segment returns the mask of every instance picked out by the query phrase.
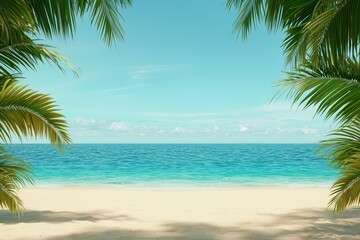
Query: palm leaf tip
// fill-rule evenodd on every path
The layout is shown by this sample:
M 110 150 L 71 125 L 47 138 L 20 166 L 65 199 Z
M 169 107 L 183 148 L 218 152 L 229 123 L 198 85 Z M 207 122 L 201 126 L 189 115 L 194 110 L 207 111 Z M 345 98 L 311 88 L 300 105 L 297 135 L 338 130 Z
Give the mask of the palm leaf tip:
M 333 209 L 334 211 L 341 212 L 350 207 L 360 205 L 359 197 L 360 199 L 360 120 L 350 122 L 352 123 L 342 126 L 329 134 L 329 138 L 320 142 L 321 144 L 317 152 L 319 157 L 327 158 L 333 168 L 339 170 L 339 178 L 333 185 L 331 189 L 330 200 L 327 208 Z
M 347 208 L 353 206 L 359 206 L 360 204 L 360 160 L 360 154 L 357 154 L 344 168 L 341 172 L 342 177 L 337 180 L 334 184 L 332 188 L 331 195 L 331 199 L 329 203 L 328 207 L 333 209 L 335 211 L 342 212 Z
M 340 64 L 350 55 L 358 55 L 359 51 L 360 27 L 359 28 L 360 16 L 359 12 L 360 6 L 360 1 L 356 0 L 323 1 L 319 0 L 246 0 L 227 0 L 227 8 L 236 8 L 238 15 L 234 24 L 234 31 L 240 33 L 246 38 L 251 30 L 255 28 L 260 21 L 264 21 L 270 31 L 281 29 L 285 34 L 285 38 L 283 42 L 284 53 L 286 54 L 287 64 L 293 62 L 295 66 L 302 63 L 309 57 L 314 64 L 321 64 L 324 58 L 333 63 Z
M 71 37 L 75 35 L 78 16 L 83 17 L 87 12 L 90 19 L 91 25 L 95 26 L 105 43 L 109 46 L 117 40 L 122 39 L 124 35 L 120 20 L 121 19 L 120 10 L 132 5 L 132 0 L 90 0 L 92 1 L 84 0 L 52 1 L 44 1 L 40 5 L 37 0 L 28 0 L 27 3 L 32 13 L 32 18 L 34 19 L 36 30 L 51 38 L 54 35 L 66 37 L 70 36 Z
M 47 95 L 41 94 L 27 88 L 27 86 L 23 86 L 15 82 L 11 83 L 7 82 L 3 86 L 0 93 L 0 137 L 3 141 L 8 142 L 11 140 L 8 133 L 13 133 L 21 140 L 23 136 L 28 137 L 40 137 L 49 139 L 52 145 L 59 147 L 60 150 L 63 144 L 67 144 L 71 143 L 71 139 L 68 133 L 68 125 L 63 115 L 59 113 L 53 99 Z
M 330 63 L 325 63 L 321 66 L 315 64 L 308 61 L 293 71 L 287 73 L 288 77 L 278 83 L 286 90 L 280 93 L 287 93 L 287 98 L 293 99 L 293 104 L 297 103 L 305 109 L 311 107 L 317 107 L 316 114 L 324 116 L 326 120 L 332 118 L 334 119 L 334 122 L 344 124 L 351 122 L 360 115 L 359 104 L 357 97 L 360 93 L 360 65 L 358 61 L 349 57 L 342 66 Z
M 22 160 L 14 157 L 7 152 L 3 146 L 0 146 L 0 208 L 8 208 L 12 213 L 17 214 L 21 213 L 23 211 L 24 207 L 23 203 L 18 194 L 19 189 L 26 186 L 26 184 L 33 184 L 33 174 L 31 170 L 31 166 Z

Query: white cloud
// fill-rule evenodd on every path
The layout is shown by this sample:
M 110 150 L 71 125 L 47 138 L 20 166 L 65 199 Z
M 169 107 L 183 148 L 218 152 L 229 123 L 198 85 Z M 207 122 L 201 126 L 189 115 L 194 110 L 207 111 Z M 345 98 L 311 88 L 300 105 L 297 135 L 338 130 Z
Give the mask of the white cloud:
M 147 87 L 149 85 L 143 84 L 136 84 L 132 85 L 126 86 L 111 88 L 99 91 L 99 93 L 104 94 L 106 93 L 119 92 L 131 89 Z
M 180 127 L 176 127 L 172 132 L 172 133 L 179 134 L 188 134 L 195 133 L 193 132 L 195 131 L 184 128 Z
M 153 78 L 155 74 L 170 72 L 174 70 L 178 65 L 147 65 L 149 66 L 144 65 L 146 66 L 138 66 L 133 68 L 131 72 L 132 76 L 131 75 L 132 79 L 137 80 L 142 80 L 151 79 Z
M 305 127 L 300 130 L 305 134 L 317 134 L 318 132 L 318 130 L 316 129 L 311 128 L 307 127 Z
M 118 122 L 114 121 L 116 122 L 112 122 L 108 128 L 108 129 L 118 131 L 127 131 L 131 129 L 125 124 L 125 123 L 121 121 L 116 121 Z
M 247 126 L 240 124 L 238 128 L 238 131 L 241 132 L 247 132 L 249 129 Z
M 276 130 L 278 134 L 284 133 L 285 131 L 285 130 L 279 127 L 277 127 Z
M 107 120 L 105 119 L 100 119 L 94 120 L 96 119 L 90 119 L 81 117 L 77 117 L 72 123 L 73 126 L 78 127 L 87 127 L 96 128 L 100 128 L 107 124 Z
M 180 127 L 176 127 L 173 131 L 174 133 L 178 133 L 182 134 L 186 132 L 186 129 Z
M 262 134 L 267 135 L 271 132 L 268 130 L 266 130 L 262 132 Z
M 201 132 L 208 133 L 217 133 L 219 131 L 219 127 L 216 125 L 212 128 L 206 128 Z
M 84 126 L 88 126 L 93 125 L 97 122 L 93 119 L 88 119 L 79 117 L 75 119 L 75 125 Z

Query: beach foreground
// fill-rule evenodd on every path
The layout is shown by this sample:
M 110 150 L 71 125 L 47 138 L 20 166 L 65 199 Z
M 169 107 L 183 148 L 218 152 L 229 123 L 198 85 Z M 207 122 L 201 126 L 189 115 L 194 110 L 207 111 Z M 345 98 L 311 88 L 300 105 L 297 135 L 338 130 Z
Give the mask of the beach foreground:
M 341 215 L 334 215 L 324 209 L 328 200 L 329 188 L 279 187 L 255 187 L 169 190 L 169 189 L 90 187 L 69 187 L 67 188 L 39 188 L 22 190 L 21 194 L 27 209 L 20 219 L 14 217 L 2 210 L 0 217 L 0 239 L 49 239 L 53 240 L 64 239 L 217 239 L 360 239 L 360 209 L 352 209 Z

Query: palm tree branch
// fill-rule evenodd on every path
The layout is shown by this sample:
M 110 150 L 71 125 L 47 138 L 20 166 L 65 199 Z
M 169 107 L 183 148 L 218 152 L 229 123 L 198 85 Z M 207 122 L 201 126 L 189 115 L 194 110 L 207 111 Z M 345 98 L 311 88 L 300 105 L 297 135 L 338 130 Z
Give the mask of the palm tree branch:
M 348 160 L 358 153 L 360 148 L 360 124 L 359 120 L 356 120 L 351 123 L 343 126 L 337 129 L 332 131 L 328 134 L 328 138 L 320 142 L 320 147 L 317 151 L 317 153 L 320 157 L 327 158 L 332 166 L 337 169 L 341 169 L 348 164 Z
M 234 24 L 234 31 L 242 33 L 244 37 L 247 37 L 251 29 L 255 28 L 257 23 L 263 19 L 269 30 L 281 30 L 285 32 L 285 38 L 283 42 L 283 46 L 286 57 L 287 63 L 293 62 L 296 66 L 307 60 L 309 54 L 314 64 L 321 64 L 324 58 L 336 64 L 342 64 L 348 56 L 359 57 L 360 41 L 360 14 L 357 13 L 360 8 L 360 1 L 356 0 L 338 0 L 334 1 L 310 0 L 265 0 L 261 1 L 249 0 L 227 0 L 227 8 L 236 8 L 238 15 Z M 262 5 L 262 8 L 254 8 L 250 11 L 248 6 L 256 6 Z
M 324 115 L 326 120 L 333 117 L 335 122 L 342 124 L 349 123 L 360 116 L 360 109 L 356 106 L 360 106 L 360 99 L 356 96 L 360 96 L 360 64 L 352 59 L 348 59 L 342 66 L 327 64 L 320 67 L 315 67 L 312 63 L 308 62 L 291 72 L 287 72 L 287 79 L 279 81 L 277 85 L 283 87 L 275 97 L 275 99 L 285 94 L 287 98 L 293 99 L 293 105 L 296 103 L 304 109 L 311 107 L 317 107 L 316 114 L 320 115 Z
M 241 34 L 244 39 L 246 39 L 247 38 L 249 34 L 251 29 L 256 27 L 257 23 L 260 22 L 262 16 L 264 11 L 264 4 L 263 0 L 254 0 L 250 1 L 242 0 L 228 0 L 227 3 L 227 7 L 229 10 L 233 7 L 234 7 L 238 10 L 242 9 L 241 10 L 234 23 L 234 31 L 239 35 Z
M 317 7 L 320 9 L 318 14 L 315 14 L 312 20 L 308 22 L 304 28 L 304 32 L 308 35 L 308 47 L 310 55 L 313 61 L 318 61 L 320 56 L 322 58 L 327 58 L 331 61 L 335 62 L 339 59 L 343 60 L 347 56 L 350 51 L 354 51 L 358 48 L 357 44 L 350 44 L 355 38 L 355 42 L 359 40 L 360 33 L 359 29 L 356 29 L 356 25 L 349 27 L 350 24 L 357 24 L 356 21 L 360 21 L 359 17 L 353 14 L 353 9 L 359 9 L 360 7 L 359 1 L 337 1 L 337 3 L 330 5 L 325 1 Z M 340 38 L 343 39 L 349 38 L 349 41 L 341 41 Z M 345 27 L 338 27 L 343 26 Z
M 89 13 L 91 24 L 96 27 L 106 44 L 108 45 L 112 44 L 115 39 L 123 39 L 123 29 L 119 20 L 121 16 L 118 8 L 125 8 L 131 5 L 132 0 L 68 0 L 56 1 L 58 0 L 45 1 L 40 4 L 39 5 L 37 0 L 29 0 L 27 1 L 32 13 L 33 19 L 35 19 L 37 29 L 48 37 L 52 37 L 54 35 L 64 36 L 65 38 L 69 36 L 71 37 L 75 34 L 78 14 L 81 18 L 87 12 Z
M 21 140 L 21 136 L 30 137 L 45 137 L 49 139 L 52 144 L 60 147 L 64 144 L 72 142 L 67 132 L 68 127 L 63 115 L 58 112 L 54 103 L 53 99 L 46 95 L 40 94 L 32 90 L 27 89 L 26 86 L 19 86 L 16 82 L 11 84 L 5 84 L 0 93 L 0 124 L 1 122 L 0 135 L 4 141 L 10 141 L 6 132 L 10 131 L 17 135 Z
M 18 158 L 13 157 L 7 152 L 3 146 L 0 146 L 0 208 L 8 208 L 13 213 L 20 213 L 24 208 L 23 203 L 19 197 L 17 191 L 20 187 L 24 187 L 28 183 L 33 185 L 32 172 L 29 164 Z
M 355 154 L 349 161 L 350 163 L 344 167 L 344 168 L 341 172 L 342 177 L 335 182 L 332 188 L 331 197 L 328 207 L 332 207 L 336 211 L 344 211 L 348 207 L 356 204 L 360 204 L 360 163 L 359 154 Z
M 34 24 L 30 10 L 25 0 L 7 1 L 9 0 L 0 0 L 0 39 L 7 42 L 17 37 L 15 36 L 20 32 L 26 31 L 27 32 L 31 32 L 31 28 Z
M 5 73 L 10 74 L 10 72 L 21 72 L 23 67 L 28 68 L 34 70 L 38 63 L 39 62 L 45 62 L 52 63 L 63 72 L 66 72 L 62 65 L 65 65 L 71 69 L 73 73 L 77 76 L 77 72 L 75 68 L 71 63 L 69 59 L 61 55 L 55 51 L 51 49 L 48 45 L 36 43 L 35 41 L 30 39 L 26 37 L 24 37 L 18 41 L 6 44 L 7 43 L 0 43 L 0 62 L 2 63 L 0 66 L 0 71 Z

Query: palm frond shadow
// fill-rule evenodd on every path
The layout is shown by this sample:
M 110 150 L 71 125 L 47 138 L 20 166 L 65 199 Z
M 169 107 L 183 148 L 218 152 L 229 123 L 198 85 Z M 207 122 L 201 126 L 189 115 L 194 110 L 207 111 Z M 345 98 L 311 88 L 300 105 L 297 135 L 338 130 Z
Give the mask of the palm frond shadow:
M 0 211 L 0 224 L 8 224 L 31 223 L 38 223 L 42 222 L 57 223 L 62 223 L 74 221 L 81 221 L 96 222 L 104 220 L 129 221 L 132 221 L 136 219 L 130 217 L 126 215 L 115 215 L 108 211 L 101 211 L 83 212 L 85 213 L 79 212 L 61 211 L 57 212 L 53 211 L 39 211 L 29 210 L 24 212 L 20 217 L 12 215 L 6 211 Z
M 103 227 L 95 225 L 85 231 L 72 234 L 58 236 L 46 238 L 50 240 L 71 239 L 75 240 L 96 239 L 156 239 L 160 240 L 171 239 L 207 239 L 211 240 L 230 239 L 291 239 L 360 239 L 360 209 L 349 209 L 344 213 L 338 214 L 322 209 L 301 209 L 296 211 L 278 215 L 266 214 L 261 214 L 256 222 L 243 222 L 236 225 L 227 226 L 221 225 L 216 225 L 204 222 L 169 222 L 160 226 L 161 232 L 140 229 L 136 230 L 123 228 L 114 225 L 114 227 Z M 81 215 L 74 216 L 74 220 L 86 221 L 87 218 Z M 130 216 L 126 216 L 122 218 L 120 216 L 117 221 L 132 221 Z M 272 221 L 268 222 L 262 221 L 263 217 L 271 217 Z M 98 219 L 93 220 L 95 223 Z M 89 216 L 90 214 L 84 214 Z

